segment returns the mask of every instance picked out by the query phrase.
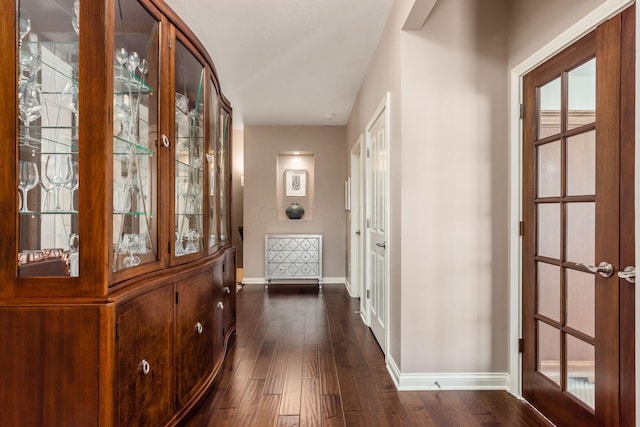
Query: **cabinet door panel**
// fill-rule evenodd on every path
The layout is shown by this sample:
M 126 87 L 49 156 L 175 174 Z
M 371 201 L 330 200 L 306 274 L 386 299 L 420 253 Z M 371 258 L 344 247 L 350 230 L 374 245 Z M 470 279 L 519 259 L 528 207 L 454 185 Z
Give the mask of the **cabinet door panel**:
M 224 296 L 224 335 L 236 324 L 236 296 L 235 273 L 235 250 L 231 250 L 225 254 L 224 285 L 225 289 Z
M 191 392 L 213 368 L 213 343 L 215 330 L 214 315 L 213 284 L 210 272 L 206 271 L 177 283 L 178 300 L 177 309 L 177 340 L 178 346 L 177 359 L 178 372 L 177 379 L 179 403 L 183 403 L 189 396 Z
M 213 348 L 214 360 L 218 360 L 222 357 L 222 353 L 224 342 L 224 310 L 220 305 L 221 303 L 224 307 L 223 286 L 224 279 L 223 274 L 223 263 L 221 259 L 220 261 L 213 265 L 212 275 L 214 287 L 214 299 L 216 306 L 214 313 L 214 320 L 215 328 Z
M 117 310 L 117 322 L 119 333 L 117 345 L 117 363 L 119 426 L 159 425 L 172 415 L 172 403 L 171 396 L 173 372 L 172 363 L 173 305 L 174 305 L 173 286 L 166 285 L 125 304 Z

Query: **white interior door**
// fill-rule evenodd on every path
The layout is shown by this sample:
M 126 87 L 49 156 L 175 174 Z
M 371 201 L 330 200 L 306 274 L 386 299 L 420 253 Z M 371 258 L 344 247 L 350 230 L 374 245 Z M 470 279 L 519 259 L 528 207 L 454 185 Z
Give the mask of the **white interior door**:
M 367 159 L 366 163 L 367 185 L 367 263 L 367 285 L 368 315 L 369 325 L 381 348 L 386 354 L 387 302 L 387 270 L 386 266 L 387 220 L 386 216 L 387 206 L 387 151 L 388 147 L 387 134 L 387 107 L 385 101 L 378 110 L 371 123 L 367 128 Z

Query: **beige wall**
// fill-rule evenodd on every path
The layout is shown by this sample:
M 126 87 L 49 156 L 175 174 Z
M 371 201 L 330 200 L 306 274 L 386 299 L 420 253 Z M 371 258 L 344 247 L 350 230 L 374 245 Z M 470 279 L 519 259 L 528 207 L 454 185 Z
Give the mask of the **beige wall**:
M 388 91 L 390 95 L 391 112 L 390 135 L 390 159 L 391 167 L 390 176 L 391 196 L 390 207 L 391 237 L 388 247 L 391 254 L 390 265 L 390 309 L 388 325 L 390 332 L 389 352 L 398 363 L 400 363 L 401 311 L 400 299 L 402 290 L 400 278 L 402 249 L 400 242 L 400 178 L 401 128 L 400 124 L 401 110 L 401 64 L 400 60 L 401 44 L 401 28 L 413 2 L 409 0 L 395 0 L 375 54 L 361 87 L 348 121 L 347 128 L 345 167 L 349 170 L 350 152 L 361 134 L 365 136 L 366 128 L 377 108 L 383 100 Z
M 345 252 L 346 216 L 344 208 L 344 182 L 346 177 L 344 145 L 345 141 L 345 127 L 341 126 L 276 127 L 256 126 L 246 126 L 244 132 L 244 174 L 245 178 L 244 195 L 244 280 L 248 282 L 264 278 L 264 235 L 270 233 L 318 233 L 323 235 L 323 276 L 327 278 L 338 278 L 345 280 Z M 308 152 L 313 154 L 314 167 L 313 196 L 313 218 L 309 220 L 278 219 L 277 176 L 278 153 L 293 151 Z
M 243 226 L 243 205 L 244 201 L 243 188 L 241 184 L 241 178 L 244 174 L 244 129 L 233 129 L 232 140 L 232 210 L 231 214 L 232 228 L 231 232 L 233 245 L 237 248 L 236 257 L 236 266 L 240 269 L 243 265 L 243 243 L 238 228 Z
M 362 85 L 347 126 L 345 153 L 349 153 L 387 91 L 391 93 L 391 270 L 389 328 L 391 332 L 389 354 L 403 373 L 472 372 L 507 372 L 509 368 L 509 270 L 509 173 L 508 106 L 509 70 L 532 54 L 600 4 L 602 0 L 541 0 L 439 0 L 422 29 L 416 32 L 402 32 L 401 27 L 413 1 L 396 0 L 374 58 Z
M 602 0 L 512 0 L 508 2 L 510 7 L 509 13 L 508 44 L 509 69 L 515 67 L 586 15 L 606 1 Z
M 505 326 L 508 321 L 508 251 L 507 84 L 507 0 L 448 0 L 437 2 L 423 29 L 417 32 L 405 32 L 402 36 L 402 166 L 400 171 L 402 184 L 402 285 L 402 372 L 507 372 L 508 330 Z

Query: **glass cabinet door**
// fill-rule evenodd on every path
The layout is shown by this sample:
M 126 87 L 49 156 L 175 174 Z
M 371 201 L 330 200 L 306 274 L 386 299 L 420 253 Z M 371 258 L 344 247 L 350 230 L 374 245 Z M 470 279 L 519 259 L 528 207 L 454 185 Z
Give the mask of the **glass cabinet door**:
M 223 108 L 220 109 L 220 125 L 221 129 L 220 133 L 218 158 L 219 166 L 219 176 L 220 220 L 220 241 L 224 242 L 229 240 L 229 209 L 228 202 L 230 181 L 229 183 L 230 151 L 229 152 L 230 139 L 230 113 Z
M 209 85 L 209 110 L 208 114 L 209 118 L 208 141 L 208 149 L 206 157 L 209 171 L 208 195 L 209 207 L 208 213 L 209 215 L 209 225 L 208 229 L 209 237 L 208 248 L 212 249 L 216 247 L 218 243 L 218 227 L 217 223 L 218 201 L 216 190 L 217 186 L 217 167 L 218 165 L 217 158 L 219 126 L 219 102 L 214 83 L 210 80 Z
M 153 262 L 158 259 L 158 220 L 157 216 L 158 198 L 158 167 L 157 144 L 158 123 L 159 51 L 159 21 L 148 10 L 135 0 L 114 0 L 114 39 L 113 126 L 113 270 L 118 271 Z
M 175 96 L 174 179 L 175 210 L 174 239 L 174 253 L 175 257 L 201 252 L 204 247 L 203 225 L 204 143 L 204 67 L 182 42 L 177 39 L 175 49 L 174 87 Z
M 18 273 L 19 277 L 36 276 L 78 276 L 78 228 L 77 191 L 79 187 L 78 164 L 78 136 L 78 68 L 79 0 L 59 0 L 55 2 L 40 0 L 19 0 L 18 5 L 18 35 L 17 54 L 19 71 L 17 89 L 19 126 L 17 180 L 19 219 L 18 246 Z

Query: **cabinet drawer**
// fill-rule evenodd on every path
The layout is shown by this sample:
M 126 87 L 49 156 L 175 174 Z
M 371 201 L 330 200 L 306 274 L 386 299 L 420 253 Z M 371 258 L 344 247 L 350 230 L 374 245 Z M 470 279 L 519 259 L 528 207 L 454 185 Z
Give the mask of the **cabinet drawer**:
M 116 317 L 118 334 L 116 346 L 117 356 L 117 409 L 119 425 L 123 427 L 127 426 L 155 426 L 167 421 L 172 416 L 173 408 L 171 396 L 173 372 L 172 365 L 173 358 L 172 348 L 174 294 L 172 285 L 165 285 L 118 307 Z

